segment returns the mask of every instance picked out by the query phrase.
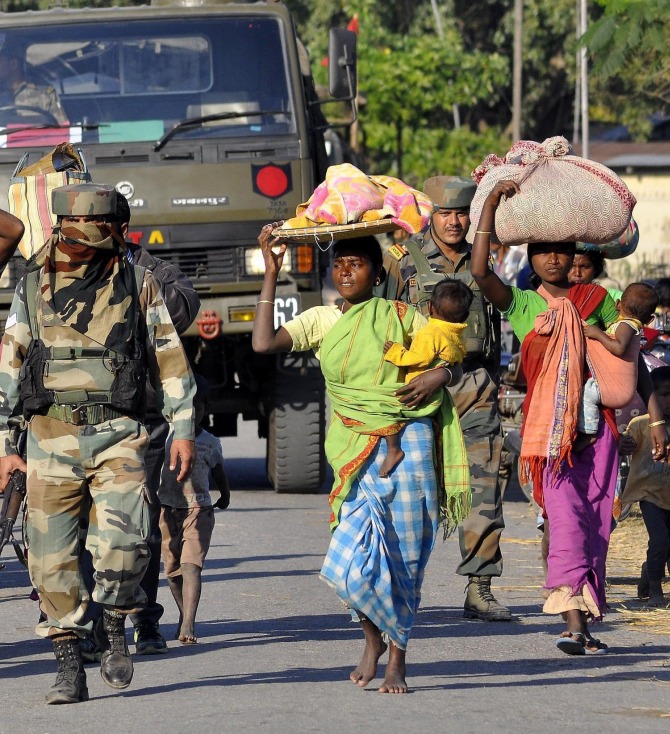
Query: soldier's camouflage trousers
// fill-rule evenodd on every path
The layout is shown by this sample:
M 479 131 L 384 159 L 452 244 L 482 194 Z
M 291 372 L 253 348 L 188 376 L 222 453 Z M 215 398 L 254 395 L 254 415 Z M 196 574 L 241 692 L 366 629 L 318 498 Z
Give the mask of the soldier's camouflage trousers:
M 504 526 L 502 501 L 498 476 L 502 446 L 502 435 L 497 406 L 497 387 L 485 369 L 481 367 L 464 373 L 462 379 L 455 385 L 449 388 L 460 418 L 470 470 L 472 494 L 472 510 L 459 529 L 459 541 L 462 559 L 457 569 L 458 575 L 501 576 L 503 567 L 500 539 Z
M 148 561 L 148 512 L 146 508 L 144 454 L 148 441 L 147 432 L 142 425 L 128 418 L 117 418 L 94 426 L 69 424 L 46 416 L 34 416 L 29 425 L 27 439 L 27 493 L 28 503 L 26 537 L 30 578 L 39 594 L 41 608 L 48 620 L 37 625 L 38 636 L 49 637 L 70 630 L 82 636 L 92 627 L 86 613 L 90 598 L 80 571 L 79 525 L 81 516 L 91 510 L 86 544 L 93 557 L 95 580 L 92 598 L 101 604 L 130 608 L 144 604 L 144 595 L 139 586 Z

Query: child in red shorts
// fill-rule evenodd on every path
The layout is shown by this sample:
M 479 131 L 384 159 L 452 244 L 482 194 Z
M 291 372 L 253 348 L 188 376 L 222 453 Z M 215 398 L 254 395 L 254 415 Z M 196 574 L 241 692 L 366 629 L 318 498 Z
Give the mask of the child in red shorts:
M 208 385 L 202 376 L 196 374 L 197 392 L 194 399 L 196 427 L 196 458 L 191 476 L 184 482 L 176 482 L 176 473 L 163 470 L 159 492 L 161 505 L 160 526 L 162 538 L 161 553 L 170 590 L 179 609 L 180 616 L 176 638 L 183 644 L 193 644 L 197 642 L 195 634 L 195 618 L 201 593 L 201 574 L 214 527 L 214 508 L 227 509 L 230 495 L 227 477 L 225 472 L 220 440 L 203 429 L 201 424 L 206 412 L 208 399 Z M 211 481 L 221 496 L 214 506 L 209 493 Z M 165 449 L 169 456 L 170 438 Z

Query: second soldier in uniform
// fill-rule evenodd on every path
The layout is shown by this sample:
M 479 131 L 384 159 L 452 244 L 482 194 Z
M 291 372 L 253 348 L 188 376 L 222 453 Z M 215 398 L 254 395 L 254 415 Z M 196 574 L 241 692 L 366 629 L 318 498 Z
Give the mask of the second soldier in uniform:
M 194 427 L 192 402 L 196 385 L 157 284 L 150 272 L 130 264 L 124 255 L 124 244 L 112 236 L 110 220 L 115 211 L 115 191 L 110 185 L 82 184 L 53 190 L 53 208 L 59 220 L 54 236 L 41 252 L 40 268 L 20 280 L 9 314 L 0 357 L 0 485 L 14 469 L 26 470 L 26 464 L 17 452 L 17 432 L 27 424 L 27 539 L 29 572 L 46 620 L 38 624 L 37 635 L 52 639 L 59 673 L 45 700 L 50 704 L 73 703 L 88 699 L 88 689 L 78 642 L 92 627 L 87 615 L 89 596 L 81 575 L 78 540 L 80 517 L 91 503 L 87 544 L 92 553 L 95 570 L 94 600 L 103 606 L 102 629 L 106 642 L 101 663 L 101 678 L 113 688 L 127 688 L 134 672 L 124 633 L 125 617 L 141 608 L 145 600 L 139 584 L 149 558 L 144 456 L 150 438 L 143 424 L 146 375 L 150 375 L 162 412 L 175 430 L 169 464 L 184 479 L 192 468 Z
M 471 180 L 456 177 L 440 176 L 426 180 L 423 190 L 430 198 L 435 208 L 430 227 L 426 234 L 413 236 L 411 243 L 397 244 L 390 248 L 384 262 L 388 275 L 379 295 L 412 303 L 425 312 L 431 294 L 421 290 L 416 267 L 410 253 L 412 243 L 419 247 L 430 270 L 462 281 L 473 291 L 474 298 L 467 321 L 468 326 L 463 335 L 467 350 L 462 379 L 449 388 L 459 414 L 469 461 L 472 490 L 472 511 L 458 530 L 462 560 L 456 572 L 468 578 L 463 616 L 490 621 L 506 621 L 511 619 L 511 611 L 496 601 L 491 590 L 491 578 L 500 576 L 503 568 L 500 539 L 504 524 L 498 475 L 502 445 L 501 427 L 497 407 L 497 386 L 491 376 L 499 365 L 499 317 L 485 301 L 470 272 L 470 247 L 466 239 L 470 224 L 469 209 L 477 187 Z

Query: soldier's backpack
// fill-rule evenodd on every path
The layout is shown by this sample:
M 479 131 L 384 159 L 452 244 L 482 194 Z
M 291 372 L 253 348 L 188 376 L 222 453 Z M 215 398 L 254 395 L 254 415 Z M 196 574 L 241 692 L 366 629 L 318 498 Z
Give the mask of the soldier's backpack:
M 51 192 L 54 188 L 65 185 L 91 182 L 91 177 L 81 150 L 68 143 L 61 143 L 34 164 L 28 165 L 28 152 L 21 158 L 11 178 L 8 195 L 9 211 L 23 222 L 26 229 L 18 247 L 21 254 L 27 261 L 44 245 L 51 235 L 56 218 L 52 210 Z

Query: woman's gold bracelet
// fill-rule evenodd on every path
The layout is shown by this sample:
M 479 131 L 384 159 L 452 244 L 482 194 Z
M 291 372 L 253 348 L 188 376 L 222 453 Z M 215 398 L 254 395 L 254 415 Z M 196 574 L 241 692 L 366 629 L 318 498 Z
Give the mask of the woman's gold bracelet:
M 486 231 L 476 230 L 475 233 L 475 235 L 480 234 L 486 235 L 490 235 L 491 233 L 491 231 Z
M 258 300 L 257 305 L 263 303 L 267 303 L 273 305 L 274 305 L 275 302 L 270 300 L 260 299 L 262 300 Z
M 648 428 L 655 427 L 661 425 L 665 425 L 666 421 L 664 420 L 659 420 L 649 424 Z

